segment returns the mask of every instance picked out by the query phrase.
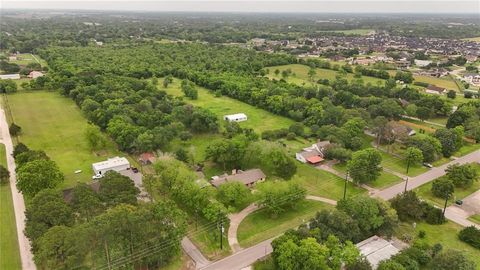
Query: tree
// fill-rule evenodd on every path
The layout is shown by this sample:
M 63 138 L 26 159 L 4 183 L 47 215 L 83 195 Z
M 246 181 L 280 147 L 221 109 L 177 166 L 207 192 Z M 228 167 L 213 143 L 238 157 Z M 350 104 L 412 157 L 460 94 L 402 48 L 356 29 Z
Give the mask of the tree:
M 405 160 L 407 164 L 407 175 L 408 173 L 408 166 L 413 166 L 420 165 L 422 162 L 424 158 L 421 150 L 415 147 L 408 147 L 405 152 Z
M 17 91 L 17 85 L 13 80 L 7 79 L 4 79 L 0 80 L 0 93 L 12 93 Z
M 352 158 L 347 164 L 348 173 L 356 183 L 366 183 L 374 181 L 379 177 L 382 170 L 380 165 L 382 158 L 379 152 L 372 148 L 361 150 L 353 153 Z
M 407 139 L 406 145 L 410 147 L 415 147 L 421 150 L 423 155 L 423 162 L 430 162 L 436 160 L 441 152 L 442 146 L 439 140 L 429 135 L 418 134 L 414 136 Z
M 456 97 L 456 91 L 452 90 L 449 90 L 447 93 L 447 97 L 451 99 L 455 99 Z
M 433 194 L 437 197 L 445 199 L 450 198 L 450 197 L 454 192 L 454 186 L 453 182 L 449 179 L 445 177 L 441 177 L 433 181 L 431 190 Z
M 84 265 L 86 256 L 91 247 L 85 239 L 88 239 L 88 236 L 82 233 L 82 230 L 61 225 L 59 226 L 55 226 L 51 228 L 42 236 L 38 240 L 36 244 L 37 248 L 34 258 L 36 265 L 43 269 L 63 269 L 65 270 L 74 268 L 80 265 Z
M 113 171 L 108 171 L 100 181 L 100 185 L 99 194 L 102 201 L 106 203 L 107 206 L 114 206 L 122 203 L 136 205 L 137 203 L 137 196 L 140 192 L 131 179 L 118 173 Z
M 300 186 L 296 183 L 290 182 L 284 182 L 279 181 L 275 182 L 265 182 L 257 184 L 257 188 L 259 192 L 259 205 L 265 207 L 268 212 L 275 216 L 285 211 L 288 207 L 292 207 L 299 202 L 304 198 L 306 194 L 306 190 Z
M 308 72 L 308 75 L 309 79 L 312 83 L 314 82 L 314 78 L 316 74 L 316 72 L 315 68 L 310 68 Z
M 73 199 L 72 197 L 71 205 L 72 209 L 78 214 L 78 218 L 84 220 L 89 221 L 95 216 L 103 212 L 104 208 L 99 196 L 89 185 L 82 183 L 75 185 L 72 191 Z
M 474 226 L 470 226 L 463 229 L 459 232 L 459 239 L 478 249 L 480 249 L 480 229 L 479 229 Z
M 294 123 L 289 127 L 289 131 L 294 133 L 295 135 L 299 136 L 303 136 L 305 133 L 304 129 L 304 125 L 301 123 Z
M 464 253 L 460 251 L 456 250 L 446 250 L 435 257 L 432 263 L 432 269 L 439 270 L 453 270 L 451 269 L 460 270 L 475 270 L 476 266 L 474 262 L 468 259 Z
M 183 148 L 178 148 L 175 152 L 175 158 L 183 162 L 188 163 L 189 159 L 189 155 L 188 151 Z
M 91 150 L 96 151 L 100 151 L 98 150 L 106 149 L 105 148 L 107 144 L 107 140 L 105 137 L 98 128 L 98 127 L 92 125 L 88 125 L 85 131 L 85 136 L 87 140 L 89 146 Z
M 347 264 L 346 266 L 346 270 L 371 270 L 373 269 L 370 263 L 366 258 L 363 257 L 350 264 Z
M 211 160 L 218 164 L 222 165 L 224 170 L 233 168 L 238 167 L 240 163 L 244 156 L 246 147 L 246 141 L 241 138 L 242 137 L 238 137 L 231 140 L 227 140 L 225 139 L 216 141 L 207 146 L 206 153 L 206 158 Z
M 380 233 L 386 235 L 392 235 L 395 228 L 398 224 L 398 218 L 394 210 L 391 208 L 384 202 L 365 196 L 358 196 L 356 197 L 350 198 L 339 201 L 337 205 L 337 209 L 348 214 L 351 217 L 357 222 L 363 237 L 365 238 L 377 233 Z
M 459 164 L 454 164 L 449 166 L 446 170 L 447 174 L 446 175 L 453 183 L 456 187 L 467 188 L 472 186 L 475 181 L 478 181 L 478 174 L 476 168 L 471 164 L 457 165 Z
M 14 158 L 17 158 L 18 155 L 25 152 L 30 151 L 30 150 L 26 145 L 22 143 L 17 143 L 19 144 L 15 145 L 13 152 L 13 154 L 12 154 Z
M 223 184 L 219 186 L 217 195 L 217 199 L 225 205 L 227 206 L 240 207 L 244 205 L 249 199 L 250 195 L 250 191 L 243 183 L 234 181 L 235 182 L 228 182 Z
M 18 168 L 17 173 L 17 188 L 25 195 L 31 197 L 35 196 L 41 190 L 50 188 L 54 188 L 64 180 L 64 175 L 60 171 L 58 167 L 54 161 L 42 159 L 39 159 L 28 162 L 22 166 Z
M 438 139 L 440 141 L 442 148 L 442 153 L 444 157 L 449 157 L 461 147 L 461 145 L 458 145 L 457 134 L 454 129 L 449 129 L 443 128 L 445 129 L 437 129 L 435 132 L 434 137 Z
M 397 72 L 395 76 L 395 80 L 403 81 L 404 83 L 409 84 L 413 82 L 413 76 L 411 72 L 409 72 L 397 71 Z
M 294 160 L 290 157 L 285 154 L 282 150 L 278 149 L 277 149 L 270 152 L 267 158 L 268 158 L 271 163 L 274 174 L 284 179 L 290 179 L 296 172 L 297 168 Z
M 406 270 L 406 268 L 404 266 L 397 262 L 393 260 L 386 260 L 380 262 L 377 268 L 377 270 Z
M 420 199 L 419 199 L 414 191 L 406 191 L 408 192 L 401 193 L 395 196 L 390 202 L 392 207 L 396 210 L 398 217 L 402 221 L 406 221 L 413 220 L 417 221 L 422 219 L 424 216 L 424 208 Z
M 186 97 L 190 97 L 189 98 L 194 100 L 198 98 L 198 92 L 193 83 L 189 81 L 185 80 L 182 80 L 181 87 L 182 91 Z
M 28 206 L 25 213 L 26 217 L 25 233 L 27 237 L 35 243 L 35 240 L 44 234 L 50 227 L 63 225 L 70 226 L 74 224 L 74 216 L 71 208 L 67 205 L 59 192 L 51 189 L 46 189 L 39 192 L 32 200 Z
M 418 106 L 416 110 L 416 115 L 419 119 L 423 121 L 432 117 L 434 112 L 432 108 L 422 106 Z
M 164 78 L 163 83 L 163 87 L 165 88 L 169 87 L 167 86 L 173 82 L 173 76 L 169 75 L 168 75 Z
M 17 125 L 14 123 L 12 123 L 9 128 L 9 132 L 12 136 L 16 136 L 20 134 L 21 132 L 21 127 Z
M 357 222 L 344 212 L 336 210 L 323 210 L 319 212 L 318 211 L 315 217 L 311 219 L 308 225 L 311 231 L 312 236 L 323 241 L 327 239 L 329 235 L 333 235 L 338 238 L 341 242 L 350 241 L 357 242 L 363 239 Z
M 9 182 L 10 174 L 8 170 L 2 165 L 0 165 L 0 185 L 7 184 Z

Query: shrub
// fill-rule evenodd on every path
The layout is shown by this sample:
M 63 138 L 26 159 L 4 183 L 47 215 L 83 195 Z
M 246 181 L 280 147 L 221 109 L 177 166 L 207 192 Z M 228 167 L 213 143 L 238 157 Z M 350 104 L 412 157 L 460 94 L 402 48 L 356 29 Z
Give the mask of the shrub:
M 21 133 L 21 127 L 17 125 L 14 123 L 12 123 L 9 128 L 9 132 L 12 136 L 16 136 Z
M 430 208 L 428 212 L 426 214 L 426 222 L 433 225 L 440 224 L 444 223 L 445 221 L 442 210 L 434 207 L 432 206 L 430 206 Z
M 9 182 L 10 172 L 9 174 L 8 168 L 7 170 L 4 166 L 0 165 L 0 184 L 5 184 Z
M 473 226 L 469 226 L 460 231 L 459 235 L 459 239 L 464 242 L 478 249 L 480 249 L 480 230 Z
M 422 239 L 425 238 L 426 234 L 427 233 L 423 230 L 420 230 L 418 234 L 418 237 Z

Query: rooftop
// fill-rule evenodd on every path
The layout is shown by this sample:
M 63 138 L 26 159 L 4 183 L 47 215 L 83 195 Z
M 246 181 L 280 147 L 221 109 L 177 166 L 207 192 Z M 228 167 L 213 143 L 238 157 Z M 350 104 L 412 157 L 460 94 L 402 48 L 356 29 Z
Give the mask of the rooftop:
M 238 170 L 236 174 L 232 174 L 232 175 L 225 174 L 220 176 L 216 176 L 212 177 L 212 179 L 211 183 L 216 187 L 217 187 L 224 183 L 229 182 L 235 181 L 240 182 L 246 185 L 252 183 L 256 182 L 266 177 L 262 170 L 258 169 L 250 169 L 252 170 L 241 171 L 243 170 Z
M 373 269 L 376 269 L 378 265 L 381 261 L 389 259 L 392 256 L 400 252 L 400 248 L 395 247 L 392 243 L 380 237 L 376 236 L 372 236 L 372 237 L 360 242 L 356 245 L 362 255 L 366 257 L 368 261 L 372 264 Z
M 129 165 L 129 161 L 124 157 L 112 157 L 114 158 L 110 158 L 105 161 L 103 161 L 95 163 L 92 164 L 93 168 L 97 170 L 102 170 L 118 166 L 127 165 Z

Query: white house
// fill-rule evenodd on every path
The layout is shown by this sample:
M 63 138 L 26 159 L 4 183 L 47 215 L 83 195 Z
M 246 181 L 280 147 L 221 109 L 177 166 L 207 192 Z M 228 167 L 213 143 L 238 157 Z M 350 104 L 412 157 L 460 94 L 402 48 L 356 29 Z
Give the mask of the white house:
M 0 75 L 0 79 L 9 79 L 16 80 L 20 79 L 20 74 L 3 74 L 5 75 Z
M 442 95 L 446 93 L 447 91 L 447 89 L 442 87 L 438 87 L 434 85 L 429 85 L 425 90 L 426 93 L 434 94 L 438 95 Z
M 478 85 L 480 84 L 480 74 L 476 74 L 468 73 L 463 76 L 463 80 L 471 84 Z
M 398 253 L 405 248 L 409 246 L 401 241 L 388 241 L 376 235 L 371 237 L 356 244 L 356 246 L 359 250 L 361 254 L 369 261 L 373 269 L 377 269 L 379 263 L 384 260 L 387 260 Z
M 246 115 L 247 114 L 241 113 L 236 113 L 238 114 L 226 115 L 224 116 L 224 120 L 231 122 L 242 122 L 247 120 L 248 119 Z
M 102 161 L 97 163 L 93 163 L 92 166 L 95 175 L 102 175 L 109 171 L 114 171 L 118 172 L 126 170 L 130 168 L 130 164 L 128 160 L 124 157 L 115 157 L 105 160 L 107 161 Z
M 324 160 L 324 154 L 326 146 L 330 145 L 330 141 L 319 141 L 311 146 L 311 147 L 304 148 L 301 152 L 296 153 L 296 156 L 295 156 L 297 160 L 303 163 L 307 163 L 315 164 L 319 163 Z
M 428 60 L 423 60 L 415 59 L 414 61 L 415 65 L 419 67 L 423 67 L 427 66 L 433 62 Z
M 29 78 L 36 79 L 36 78 L 44 76 L 44 74 L 42 72 L 38 71 L 31 71 L 27 77 Z

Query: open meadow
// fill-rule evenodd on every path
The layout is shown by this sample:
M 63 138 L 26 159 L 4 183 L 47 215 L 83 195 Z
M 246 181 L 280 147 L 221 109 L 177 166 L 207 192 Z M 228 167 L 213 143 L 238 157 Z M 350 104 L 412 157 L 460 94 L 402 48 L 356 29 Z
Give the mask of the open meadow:
M 255 129 L 254 130 L 258 133 L 268 130 L 283 128 L 287 128 L 295 122 L 288 118 L 276 115 L 261 109 L 231 98 L 224 96 L 216 97 L 208 90 L 202 87 L 196 86 L 198 93 L 198 99 L 194 100 L 184 97 L 184 100 L 188 103 L 208 109 L 217 115 L 218 119 L 223 119 L 223 116 L 228 114 L 243 113 L 247 115 L 248 119 L 247 121 L 239 123 L 242 127 Z M 176 78 L 166 89 L 160 84 L 158 88 L 164 90 L 169 94 L 176 96 L 183 96 L 180 86 L 181 81 Z
M 21 265 L 18 242 L 15 218 L 11 190 L 9 184 L 0 184 L 0 215 L 1 219 L 0 224 L 0 269 L 21 269 Z M 6 167 L 6 154 L 4 145 L 0 143 L 0 165 Z
M 307 85 L 311 84 L 308 74 L 310 68 L 308 66 L 299 64 L 291 64 L 289 65 L 273 66 L 266 68 L 270 71 L 266 76 L 271 79 L 275 79 L 279 80 L 282 79 L 281 71 L 289 69 L 293 72 L 286 80 L 288 82 L 300 85 L 304 84 Z M 338 71 L 328 69 L 316 68 L 316 75 L 313 77 L 315 82 L 320 79 L 327 79 L 331 81 L 335 80 L 336 76 L 338 75 Z M 381 83 L 383 84 L 385 80 L 367 76 L 362 76 L 361 79 L 366 83 L 370 83 L 374 84 Z M 350 81 L 354 80 L 354 74 L 348 73 L 346 78 Z M 277 75 L 274 73 L 277 68 L 281 72 Z
M 73 186 L 77 182 L 89 182 L 93 173 L 91 168 L 91 164 L 116 155 L 121 155 L 121 152 L 116 151 L 113 143 L 109 143 L 106 150 L 96 153 L 91 151 L 84 134 L 88 125 L 87 121 L 82 115 L 80 110 L 72 100 L 54 92 L 43 91 L 29 92 L 22 91 L 17 93 L 6 96 L 13 117 L 13 121 L 22 128 L 22 132 L 18 140 L 32 149 L 40 150 L 44 150 L 50 158 L 56 162 L 61 170 L 65 175 L 65 182 L 59 187 L 64 188 Z M 77 170 L 83 170 L 78 175 L 73 172 Z

